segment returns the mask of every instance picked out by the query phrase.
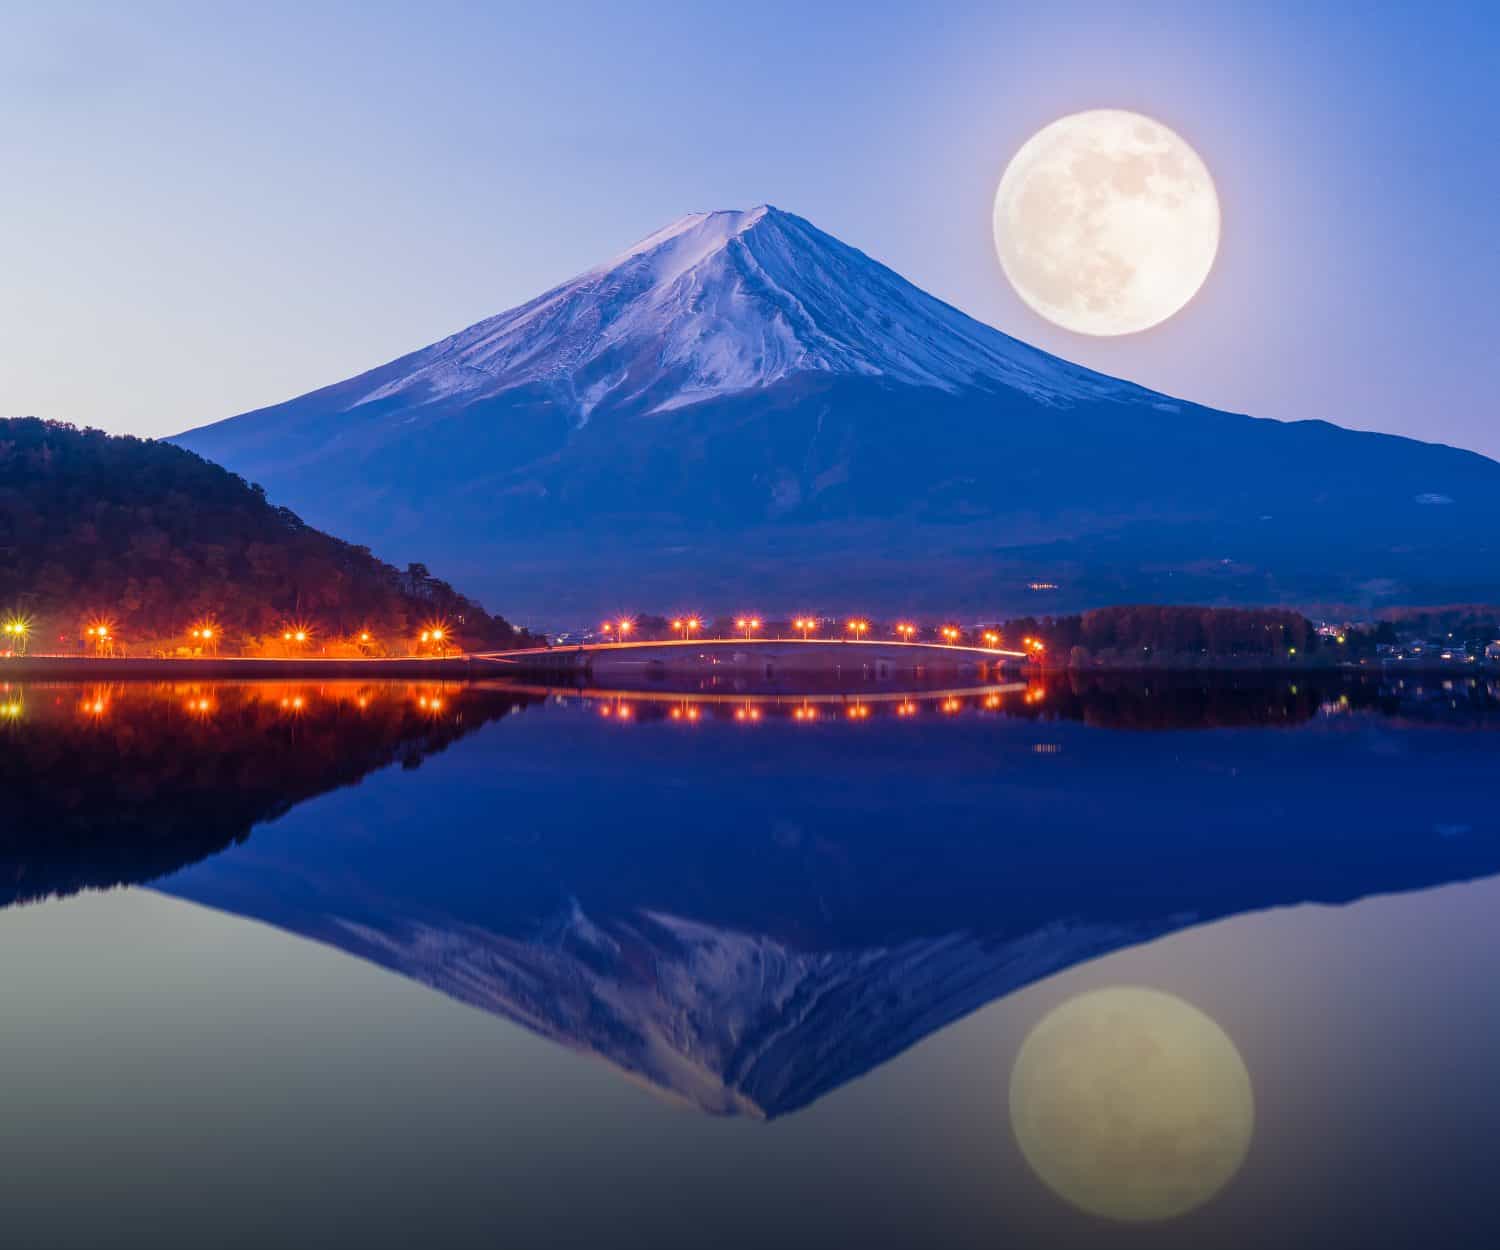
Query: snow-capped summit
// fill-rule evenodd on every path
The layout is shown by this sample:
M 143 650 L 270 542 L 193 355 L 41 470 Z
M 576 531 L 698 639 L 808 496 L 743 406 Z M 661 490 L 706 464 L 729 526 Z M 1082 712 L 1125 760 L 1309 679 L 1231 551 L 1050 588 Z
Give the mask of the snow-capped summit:
M 516 308 L 478 323 L 399 362 L 400 370 L 350 398 L 349 408 L 397 397 L 414 404 L 496 394 L 537 384 L 574 406 L 581 422 L 602 404 L 660 411 L 768 385 L 798 373 L 856 375 L 948 391 L 1013 387 L 1044 399 L 1087 396 L 1125 388 L 1011 339 L 919 290 L 889 269 L 789 213 L 764 205 L 750 210 L 689 214 L 608 261 Z

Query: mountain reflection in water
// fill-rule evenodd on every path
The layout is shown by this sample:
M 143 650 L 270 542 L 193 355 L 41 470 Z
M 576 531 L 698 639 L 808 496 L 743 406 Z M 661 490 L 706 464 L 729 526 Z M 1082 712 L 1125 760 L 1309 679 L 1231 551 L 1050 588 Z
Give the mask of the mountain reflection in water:
M 334 945 L 607 1061 L 706 1112 L 771 1117 L 800 1108 L 985 1003 L 1088 958 L 1221 916 L 1304 901 L 1340 902 L 1500 872 L 1500 824 L 1490 787 L 1498 699 L 1483 683 L 1062 680 L 963 691 L 782 693 L 773 688 L 618 692 L 388 686 L 28 687 L 0 742 L 7 809 L 0 858 L 6 900 L 157 876 L 202 859 L 158 888 Z M 317 797 L 396 761 L 412 766 L 503 717 L 402 785 Z

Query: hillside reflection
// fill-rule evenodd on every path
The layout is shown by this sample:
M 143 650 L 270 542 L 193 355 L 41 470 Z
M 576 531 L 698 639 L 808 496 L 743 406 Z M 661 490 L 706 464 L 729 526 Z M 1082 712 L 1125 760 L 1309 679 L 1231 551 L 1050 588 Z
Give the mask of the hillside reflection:
M 0 692 L 7 710 L 0 728 L 0 905 L 85 888 L 145 881 L 242 840 L 256 823 L 273 819 L 303 801 L 393 763 L 411 769 L 462 736 L 532 700 L 525 694 L 436 685 L 270 682 L 249 684 L 130 684 L 10 686 Z

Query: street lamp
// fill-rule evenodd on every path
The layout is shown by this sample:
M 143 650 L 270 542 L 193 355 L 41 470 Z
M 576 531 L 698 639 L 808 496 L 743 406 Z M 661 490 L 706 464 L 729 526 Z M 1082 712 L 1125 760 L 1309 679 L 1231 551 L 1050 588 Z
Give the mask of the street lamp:
M 944 626 L 941 631 L 942 637 L 951 645 L 955 643 L 960 636 L 961 632 L 957 627 L 949 626 Z
M 1000 640 L 999 634 L 995 631 L 985 631 L 983 637 L 986 645 L 992 649 L 998 647 Z
M 201 622 L 189 631 L 189 637 L 199 644 L 199 650 L 205 650 L 216 653 L 216 641 L 219 632 L 217 626 L 212 623 L 205 623 Z
M 747 618 L 742 617 L 737 619 L 735 624 L 737 630 L 743 631 L 746 640 L 750 639 L 752 633 L 760 629 L 762 624 L 761 620 L 755 617 Z
M 916 628 L 913 624 L 903 622 L 896 625 L 895 630 L 902 638 L 905 642 L 910 642 L 916 633 Z
M 807 641 L 812 630 L 817 627 L 817 622 L 815 618 L 807 617 L 799 617 L 793 623 L 795 628 L 802 633 L 804 641 Z
M 4 627 L 6 639 L 9 644 L 8 650 L 13 654 L 24 655 L 26 652 L 30 626 L 26 621 L 17 618 L 7 622 Z
M 857 620 L 850 620 L 847 624 L 848 631 L 853 634 L 856 640 L 860 640 L 870 627 L 868 621 L 856 619 Z
M 97 655 L 102 656 L 112 650 L 112 627 L 106 623 L 96 623 L 86 628 L 85 633 Z

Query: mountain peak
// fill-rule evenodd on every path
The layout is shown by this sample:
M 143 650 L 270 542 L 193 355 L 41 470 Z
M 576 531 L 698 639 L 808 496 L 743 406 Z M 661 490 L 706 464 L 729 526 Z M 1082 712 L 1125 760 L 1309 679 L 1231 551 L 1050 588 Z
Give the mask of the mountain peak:
M 763 204 L 750 209 L 691 213 L 643 239 L 617 256 L 532 300 L 348 384 L 346 412 L 399 397 L 403 405 L 468 403 L 522 388 L 542 388 L 548 400 L 572 409 L 579 426 L 602 408 L 658 412 L 771 385 L 798 374 L 857 376 L 946 391 L 1018 389 L 1049 404 L 1131 389 L 1018 342 L 927 294 L 879 263 L 790 213 Z
M 638 256 L 650 254 L 668 246 L 689 243 L 695 248 L 702 248 L 706 254 L 719 248 L 768 217 L 780 216 L 780 212 L 767 205 L 761 205 L 748 210 L 717 210 L 689 213 L 641 240 L 596 270 L 607 270 L 625 263 Z

